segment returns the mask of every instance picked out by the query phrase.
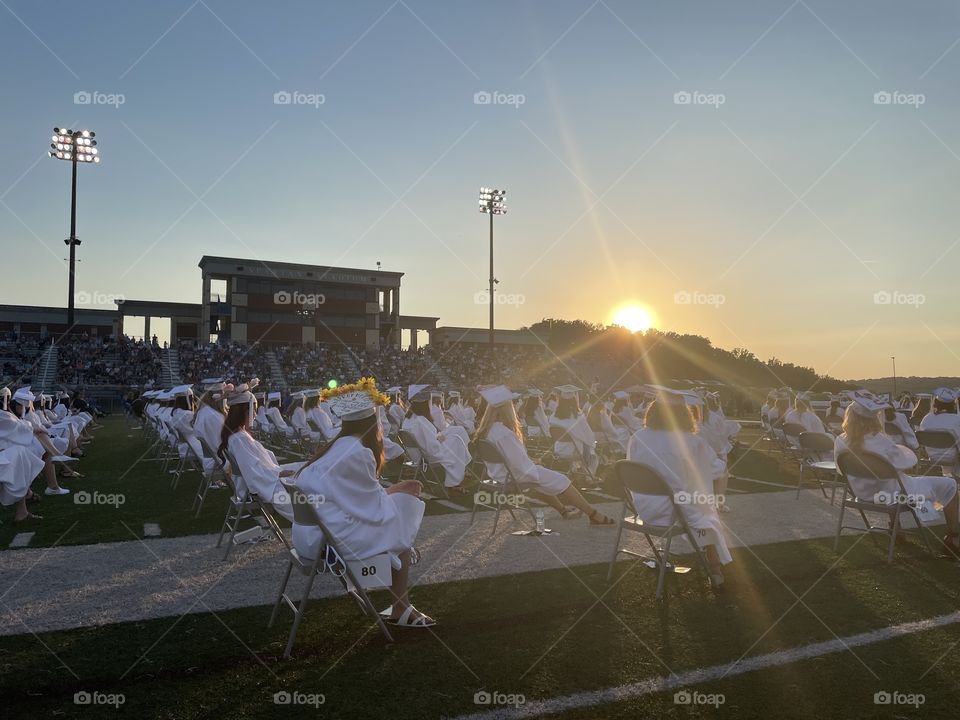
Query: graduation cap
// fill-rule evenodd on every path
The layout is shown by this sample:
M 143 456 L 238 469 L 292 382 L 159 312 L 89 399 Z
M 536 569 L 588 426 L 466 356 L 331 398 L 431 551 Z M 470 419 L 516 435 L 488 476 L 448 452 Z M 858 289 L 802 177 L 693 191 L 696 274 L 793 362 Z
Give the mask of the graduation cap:
M 581 389 L 576 386 L 569 384 L 564 385 L 556 386 L 554 388 L 558 393 L 559 391 L 561 399 L 574 399 L 581 390 Z
M 488 386 L 479 392 L 490 407 L 498 407 L 512 402 L 516 395 L 507 387 L 503 385 L 498 385 L 494 386 Z
M 934 399 L 945 404 L 955 403 L 957 400 L 957 394 L 952 389 L 944 387 L 934 389 L 933 395 Z
M 865 418 L 876 417 L 877 413 L 889 407 L 889 404 L 881 401 L 870 392 L 863 390 L 851 393 L 851 401 L 850 408 L 858 415 Z
M 421 384 L 415 385 L 409 385 L 408 387 L 407 396 L 411 401 L 418 395 L 429 387 L 429 385 Z

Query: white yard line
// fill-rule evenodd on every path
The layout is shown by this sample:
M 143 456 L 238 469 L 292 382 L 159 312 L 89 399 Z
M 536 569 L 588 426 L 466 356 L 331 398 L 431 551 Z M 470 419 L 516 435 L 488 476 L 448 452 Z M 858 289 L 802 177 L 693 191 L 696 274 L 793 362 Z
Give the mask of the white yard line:
M 518 707 L 501 707 L 457 717 L 453 720 L 509 720 L 534 717 L 639 698 L 644 696 L 707 683 L 738 675 L 794 663 L 919 633 L 954 624 L 960 622 L 960 611 L 918 621 L 904 623 L 850 636 L 751 657 L 737 662 L 714 665 L 672 675 L 656 677 L 634 683 L 536 701 L 529 701 Z
M 143 532 L 145 537 L 160 537 L 162 533 L 159 524 L 153 523 L 145 523 L 143 527 Z

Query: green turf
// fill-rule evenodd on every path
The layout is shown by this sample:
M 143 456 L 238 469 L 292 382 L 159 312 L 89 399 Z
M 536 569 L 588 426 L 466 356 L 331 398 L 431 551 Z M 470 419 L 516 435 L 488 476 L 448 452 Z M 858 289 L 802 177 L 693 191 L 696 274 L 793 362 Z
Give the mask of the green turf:
M 857 633 L 955 611 L 958 599 L 957 566 L 910 546 L 898 552 L 898 562 L 890 568 L 868 539 L 846 538 L 839 561 L 828 541 L 802 541 L 735 550 L 727 594 L 715 597 L 694 573 L 678 578 L 668 605 L 660 610 L 653 600 L 653 573 L 637 563 L 621 562 L 613 588 L 605 583 L 605 567 L 589 566 L 415 588 L 413 601 L 442 621 L 434 633 L 407 631 L 391 646 L 372 630 L 347 597 L 313 602 L 291 661 L 279 659 L 291 620 L 286 612 L 276 629 L 265 629 L 269 609 L 261 607 L 136 623 L 1 639 L 5 718 L 80 716 L 71 699 L 80 690 L 125 694 L 126 702 L 119 712 L 98 710 L 106 716 L 185 718 L 286 716 L 293 711 L 272 705 L 273 692 L 324 693 L 323 716 L 361 718 L 431 718 L 477 711 L 473 698 L 478 689 L 546 698 L 622 684 L 686 670 Z M 725 693 L 729 699 L 721 711 L 727 717 L 799 717 L 801 708 L 810 717 L 891 717 L 873 712 L 872 693 L 883 688 L 929 693 L 940 703 L 953 706 L 958 698 L 950 661 L 939 665 L 922 683 L 918 678 L 960 635 L 958 627 L 856 651 L 881 679 L 877 681 L 850 652 L 735 678 L 697 689 Z M 569 717 L 696 717 L 711 714 L 672 705 L 672 692 L 575 713 Z M 76 680 L 60 661 L 79 675 Z

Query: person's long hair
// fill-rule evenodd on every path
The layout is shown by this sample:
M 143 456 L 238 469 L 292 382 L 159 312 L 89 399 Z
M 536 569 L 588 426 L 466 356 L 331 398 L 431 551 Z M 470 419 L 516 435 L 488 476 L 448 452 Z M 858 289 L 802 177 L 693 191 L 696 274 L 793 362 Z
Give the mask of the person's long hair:
M 872 414 L 867 418 L 854 411 L 852 403 L 847 409 L 842 426 L 843 433 L 846 435 L 848 447 L 853 450 L 858 450 L 862 449 L 865 437 L 869 435 L 881 433 L 881 426 L 878 414 Z
M 671 402 L 655 399 L 649 406 L 644 417 L 644 427 L 649 430 L 693 433 L 697 432 L 697 425 L 694 417 L 686 403 Z
M 176 397 L 174 403 L 174 409 L 178 409 L 187 410 L 193 412 L 195 410 L 193 405 L 191 396 L 182 395 Z
M 319 401 L 320 399 L 318 395 L 313 396 L 308 396 L 304 398 L 303 405 L 305 412 L 309 412 L 309 410 L 319 407 Z
M 519 420 L 512 402 L 507 402 L 497 406 L 488 405 L 482 416 L 481 421 L 474 434 L 476 440 L 486 439 L 490 429 L 495 423 L 500 422 L 509 430 L 517 436 L 521 443 L 525 442 Z
M 560 398 L 553 416 L 558 419 L 574 419 L 579 415 L 580 411 L 579 401 L 576 395 L 572 398 Z
M 430 411 L 431 403 L 427 400 L 413 402 L 410 404 L 409 415 L 417 415 L 423 417 L 432 422 L 432 417 Z
M 203 393 L 196 404 L 193 418 L 190 425 L 195 425 L 198 414 L 203 405 L 209 407 L 221 415 L 225 415 L 223 400 L 215 397 L 220 391 L 207 390 Z
M 587 421 L 590 429 L 596 432 L 603 432 L 603 428 L 601 420 L 601 416 L 605 408 L 604 407 L 603 403 L 598 400 L 598 401 L 592 404 L 587 416 Z
M 931 406 L 931 399 L 928 397 L 919 397 L 912 411 L 910 419 L 910 423 L 915 426 L 920 424 L 924 417 L 930 412 Z
M 536 424 L 536 411 L 541 405 L 540 397 L 533 395 L 526 397 L 524 402 L 523 413 L 524 417 L 528 424 Z
M 308 467 L 322 458 L 334 445 L 339 439 L 352 436 L 358 438 L 363 446 L 372 451 L 376 464 L 376 477 L 380 477 L 385 463 L 384 452 L 384 444 L 382 430 L 376 413 L 371 416 L 356 420 L 343 420 L 338 434 L 333 440 L 318 451 L 311 460 L 304 465 L 297 473 L 297 477 Z
M 250 420 L 249 415 L 249 404 L 245 402 L 229 406 L 223 425 L 220 444 L 217 450 L 217 455 L 223 463 L 227 462 L 225 455 L 230 437 L 237 432 L 247 432 L 247 428 Z
M 957 410 L 957 406 L 956 402 L 946 402 L 938 399 L 934 399 L 932 412 L 936 415 L 944 413 L 951 414 L 956 414 Z

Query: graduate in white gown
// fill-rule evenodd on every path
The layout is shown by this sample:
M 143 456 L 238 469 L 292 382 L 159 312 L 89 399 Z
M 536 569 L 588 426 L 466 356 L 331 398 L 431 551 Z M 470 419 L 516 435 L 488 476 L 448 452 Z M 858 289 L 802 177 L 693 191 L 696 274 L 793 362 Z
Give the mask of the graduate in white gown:
M 0 506 L 14 506 L 14 523 L 23 523 L 32 519 L 42 520 L 42 516 L 30 513 L 27 507 L 27 500 L 36 498 L 30 489 L 33 481 L 44 468 L 44 462 L 30 446 L 10 441 L 6 442 L 0 440 Z M 1 388 L 0 393 L 3 398 L 3 414 L 12 417 L 6 410 L 11 393 L 8 388 Z M 25 428 L 21 435 L 22 439 L 26 441 L 32 440 L 32 432 L 27 436 Z
M 279 464 L 274 454 L 250 435 L 247 425 L 256 412 L 256 401 L 250 390 L 256 384 L 252 379 L 249 384 L 240 385 L 226 393 L 227 414 L 224 424 L 217 453 L 223 462 L 227 461 L 226 453 L 227 449 L 238 464 L 233 470 L 240 473 L 240 485 L 237 489 L 239 493 L 247 490 L 257 495 L 261 503 L 289 520 L 293 519 L 291 500 L 280 482 L 280 477 L 292 476 L 304 463 Z
M 805 431 L 812 432 L 822 433 L 826 432 L 825 426 L 818 416 L 814 413 L 810 405 L 809 400 L 805 396 L 798 394 L 795 400 L 793 408 L 788 411 L 785 416 L 785 423 L 794 423 L 803 426 Z
M 391 604 L 388 623 L 405 628 L 424 628 L 433 626 L 437 622 L 412 606 L 408 596 L 410 557 L 424 513 L 424 504 L 419 498 L 421 484 L 417 481 L 407 481 L 383 488 L 379 481 L 384 464 L 381 428 L 375 410 L 387 400 L 378 392 L 372 380 L 363 378 L 357 383 L 326 392 L 330 408 L 342 421 L 340 434 L 299 471 L 293 482 L 313 505 L 325 526 L 349 560 L 361 560 L 385 553 L 389 555 L 392 567 Z M 294 523 L 292 537 L 294 546 L 303 557 L 315 558 L 320 550 L 321 534 L 316 526 L 304 526 Z
M 191 385 L 182 385 L 172 389 L 171 393 L 174 397 L 174 406 L 171 417 L 172 427 L 179 431 L 186 442 L 178 442 L 178 451 L 181 458 L 187 457 L 188 447 L 197 459 L 201 461 L 204 474 L 209 475 L 213 470 L 215 463 L 213 458 L 207 457 L 199 440 L 193 423 L 197 410 L 196 400 Z
M 388 389 L 387 394 L 391 401 L 390 405 L 387 408 L 387 414 L 390 424 L 394 431 L 399 431 L 403 424 L 407 409 L 401 398 L 401 388 L 396 386 Z
M 623 424 L 631 433 L 637 431 L 642 427 L 642 423 L 635 414 L 632 406 L 629 401 L 630 397 L 629 393 L 622 391 L 618 391 L 614 393 L 614 403 L 610 414 L 617 416 Z
M 919 443 L 914 430 L 910 425 L 905 413 L 899 412 L 892 407 L 887 407 L 883 412 L 884 429 L 888 423 L 895 426 L 897 430 L 895 434 L 891 432 L 891 438 L 897 441 L 902 440 L 906 446 L 915 451 L 919 449 Z
M 939 523 L 938 509 L 942 509 L 948 532 L 942 542 L 953 555 L 960 555 L 960 515 L 958 511 L 957 482 L 949 476 L 909 476 L 906 471 L 916 466 L 918 459 L 911 449 L 895 443 L 883 433 L 880 416 L 886 405 L 865 391 L 858 391 L 846 411 L 842 434 L 835 440 L 835 458 L 848 451 L 878 455 L 885 459 L 898 470 L 906 493 L 917 499 L 915 510 L 923 523 Z M 895 482 L 879 482 L 873 479 L 848 477 L 851 488 L 857 496 L 871 502 L 898 502 L 900 489 Z
M 531 388 L 524 393 L 523 409 L 522 413 L 529 438 L 550 438 L 549 420 L 543 406 L 543 393 L 539 389 Z
M 309 389 L 305 391 L 304 410 L 306 414 L 306 419 L 310 424 L 318 429 L 323 439 L 328 442 L 338 435 L 338 431 L 328 411 L 322 406 L 320 401 L 321 391 L 318 389 Z
M 295 433 L 294 428 L 290 427 L 284 419 L 280 411 L 281 399 L 281 392 L 268 392 L 265 414 L 274 429 L 287 437 L 292 438 Z
M 447 414 L 451 417 L 456 425 L 463 428 L 469 437 L 475 433 L 475 411 L 470 407 L 462 403 L 462 397 L 459 391 L 453 390 L 448 393 L 448 402 L 446 410 Z
M 206 385 L 206 390 L 199 398 L 194 415 L 191 421 L 192 429 L 198 441 L 202 440 L 201 447 L 204 452 L 204 456 L 210 457 L 216 470 L 210 475 L 210 489 L 222 489 L 226 487 L 222 479 L 222 473 L 229 472 L 229 466 L 228 462 L 220 471 L 220 460 L 216 456 L 219 445 L 225 419 L 224 400 L 224 393 L 227 388 L 233 389 L 233 385 L 218 381 L 214 381 Z
M 682 393 L 663 389 L 650 405 L 644 419 L 644 428 L 632 435 L 626 459 L 650 466 L 673 489 L 678 508 L 690 526 L 697 542 L 704 550 L 711 569 L 711 582 L 716 589 L 724 584 L 722 566 L 733 561 L 727 546 L 724 528 L 717 510 L 713 482 L 716 454 L 697 432 L 696 423 Z M 671 525 L 673 520 L 671 499 L 634 493 L 633 497 L 640 519 L 654 525 Z
M 560 395 L 560 400 L 553 415 L 549 417 L 550 426 L 560 428 L 566 431 L 565 440 L 556 440 L 552 451 L 558 459 L 576 463 L 584 463 L 588 472 L 594 475 L 599 465 L 599 459 L 595 451 L 596 438 L 580 409 L 578 397 L 580 389 L 572 385 L 565 385 L 555 388 Z
M 70 490 L 59 485 L 52 459 L 57 456 L 57 452 L 43 431 L 37 430 L 28 422 L 19 418 L 7 409 L 11 406 L 11 394 L 8 388 L 1 388 L 0 394 L 3 410 L 0 410 L 0 449 L 21 448 L 40 461 L 47 485 L 44 494 L 56 496 L 69 494 Z
M 387 406 L 381 405 L 377 405 L 377 417 L 383 442 L 383 453 L 386 461 L 391 461 L 399 458 L 404 455 L 403 447 L 388 436 L 390 425 L 386 409 Z
M 944 431 L 952 434 L 956 442 L 960 442 L 960 417 L 957 413 L 957 395 L 950 388 L 939 388 L 933 392 L 932 410 L 924 417 L 919 426 L 919 430 Z M 960 462 L 955 449 L 937 450 L 932 448 L 927 451 L 930 459 L 940 465 L 945 475 L 951 475 L 955 473 Z
M 615 522 L 590 505 L 565 474 L 540 466 L 530 458 L 525 447 L 518 417 L 513 405 L 513 394 L 506 386 L 485 387 L 481 392 L 486 402 L 486 408 L 476 435 L 477 440 L 484 440 L 494 444 L 505 461 L 505 465 L 485 463 L 490 478 L 499 483 L 506 482 L 507 470 L 521 488 L 529 488 L 545 500 L 565 519 L 577 517 L 582 513 L 588 517 L 591 525 L 610 526 Z
M 445 471 L 445 487 L 450 488 L 458 488 L 464 481 L 466 469 L 471 459 L 468 447 L 468 440 L 462 436 L 462 428 L 451 428 L 439 434 L 430 418 L 429 396 L 422 390 L 412 401 L 409 415 L 404 422 L 402 430 L 411 434 L 429 462 L 441 465 Z M 450 432 L 458 429 L 460 433 Z
M 320 432 L 312 429 L 307 422 L 307 417 L 305 407 L 305 391 L 299 391 L 291 394 L 291 405 L 288 411 L 290 419 L 290 424 L 301 437 L 306 438 L 315 444 L 319 442 L 323 437 Z

